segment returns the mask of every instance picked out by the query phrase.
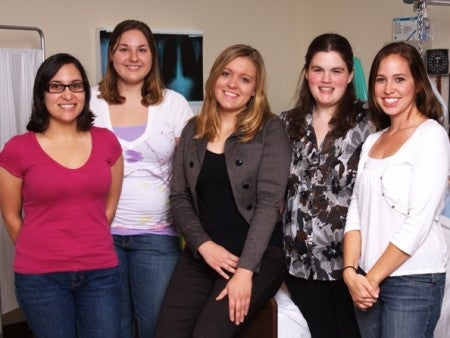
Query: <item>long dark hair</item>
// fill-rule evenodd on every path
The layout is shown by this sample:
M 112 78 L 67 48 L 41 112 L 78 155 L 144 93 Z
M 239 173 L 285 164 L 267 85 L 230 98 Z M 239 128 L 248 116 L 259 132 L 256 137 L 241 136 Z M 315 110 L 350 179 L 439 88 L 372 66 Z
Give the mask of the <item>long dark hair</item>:
M 162 102 L 164 90 L 165 87 L 161 78 L 157 52 L 155 38 L 149 26 L 143 22 L 135 20 L 125 20 L 118 24 L 114 29 L 109 40 L 106 72 L 104 77 L 99 83 L 99 89 L 100 93 L 99 97 L 104 99 L 110 104 L 121 104 L 125 102 L 125 97 L 121 96 L 119 91 L 118 84 L 119 76 L 114 67 L 111 57 L 116 50 L 121 37 L 124 33 L 130 30 L 138 30 L 145 36 L 151 52 L 152 58 L 152 66 L 144 81 L 141 91 L 142 98 L 141 102 L 145 107 Z
M 92 112 L 89 108 L 89 104 L 91 95 L 90 87 L 86 71 L 78 59 L 71 55 L 66 53 L 59 53 L 51 56 L 44 61 L 39 68 L 36 75 L 33 88 L 32 109 L 30 119 L 26 127 L 27 130 L 35 132 L 44 132 L 49 127 L 50 114 L 47 109 L 45 102 L 45 92 L 50 81 L 63 66 L 68 64 L 72 64 L 77 68 L 81 75 L 82 81 L 84 85 L 84 89 L 85 99 L 83 108 L 77 119 L 77 128 L 81 131 L 86 131 L 90 129 L 93 124 L 94 116 Z
M 379 50 L 372 63 L 369 78 L 369 97 L 368 101 L 375 125 L 380 129 L 390 126 L 390 120 L 388 115 L 384 113 L 380 106 L 376 103 L 374 91 L 377 74 L 382 60 L 391 55 L 398 55 L 402 57 L 407 61 L 413 78 L 415 83 L 416 91 L 416 97 L 415 104 L 420 112 L 429 118 L 442 122 L 443 113 L 441 105 L 433 92 L 432 88 L 427 75 L 423 61 L 420 54 L 414 46 L 404 42 L 395 42 L 386 45 Z
M 315 103 L 315 100 L 309 88 L 308 81 L 305 76 L 306 73 L 314 56 L 320 52 L 328 52 L 332 51 L 336 52 L 341 56 L 347 67 L 350 74 L 353 70 L 353 53 L 352 48 L 348 40 L 344 37 L 338 34 L 332 33 L 326 33 L 316 37 L 309 45 L 305 58 L 305 63 L 299 79 L 299 89 L 294 109 L 290 110 L 287 114 L 288 126 L 288 133 L 291 139 L 296 140 L 300 140 L 306 125 L 306 117 L 311 111 Z M 336 137 L 342 136 L 352 127 L 357 123 L 357 117 L 364 102 L 357 101 L 353 82 L 350 82 L 347 86 L 346 90 L 340 102 L 338 103 L 336 111 L 329 123 L 332 130 L 332 134 Z

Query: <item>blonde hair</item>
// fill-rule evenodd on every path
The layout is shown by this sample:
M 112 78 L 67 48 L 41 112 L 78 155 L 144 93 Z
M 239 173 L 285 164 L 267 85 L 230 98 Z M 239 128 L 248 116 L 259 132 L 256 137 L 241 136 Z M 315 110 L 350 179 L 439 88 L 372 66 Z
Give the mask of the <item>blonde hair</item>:
M 204 102 L 199 114 L 196 118 L 196 128 L 194 138 L 205 138 L 209 141 L 214 140 L 219 133 L 220 125 L 220 121 L 218 111 L 219 105 L 214 94 L 214 87 L 224 68 L 232 61 L 238 57 L 243 57 L 249 59 L 254 65 L 256 69 L 256 80 L 255 95 L 251 97 L 245 109 L 236 116 L 236 131 L 239 135 L 240 142 L 246 142 L 252 139 L 261 129 L 265 121 L 272 115 L 266 95 L 266 72 L 263 59 L 260 53 L 255 49 L 247 45 L 241 44 L 236 44 L 225 49 L 217 58 L 212 67 L 208 78 L 205 85 L 205 95 Z

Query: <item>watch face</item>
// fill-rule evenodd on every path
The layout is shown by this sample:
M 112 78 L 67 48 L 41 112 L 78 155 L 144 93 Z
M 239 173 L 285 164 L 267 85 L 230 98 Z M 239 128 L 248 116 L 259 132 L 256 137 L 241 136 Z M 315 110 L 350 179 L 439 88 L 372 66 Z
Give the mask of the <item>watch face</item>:
M 427 51 L 427 58 L 426 63 L 427 69 L 427 73 L 432 74 L 439 74 L 443 75 L 449 73 L 449 68 L 448 49 L 431 49 Z

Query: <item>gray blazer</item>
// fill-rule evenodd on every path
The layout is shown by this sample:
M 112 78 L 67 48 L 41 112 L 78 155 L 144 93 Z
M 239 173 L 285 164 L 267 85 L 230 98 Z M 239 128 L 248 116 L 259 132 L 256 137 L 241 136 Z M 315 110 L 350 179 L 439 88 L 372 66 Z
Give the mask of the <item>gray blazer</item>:
M 261 131 L 257 133 L 253 139 L 245 143 L 240 143 L 236 134 L 231 135 L 226 141 L 224 150 L 227 169 L 237 209 L 250 226 L 238 266 L 258 273 L 261 259 L 266 249 L 276 223 L 280 218 L 280 212 L 284 198 L 290 168 L 291 156 L 291 149 L 285 129 L 278 117 L 273 115 L 264 125 Z M 203 162 L 207 144 L 207 139 L 194 139 L 195 118 L 185 126 L 176 149 L 171 193 L 170 198 L 172 214 L 175 222 L 193 253 L 198 257 L 198 246 L 211 239 L 202 226 L 198 217 L 198 198 L 196 190 L 197 179 Z

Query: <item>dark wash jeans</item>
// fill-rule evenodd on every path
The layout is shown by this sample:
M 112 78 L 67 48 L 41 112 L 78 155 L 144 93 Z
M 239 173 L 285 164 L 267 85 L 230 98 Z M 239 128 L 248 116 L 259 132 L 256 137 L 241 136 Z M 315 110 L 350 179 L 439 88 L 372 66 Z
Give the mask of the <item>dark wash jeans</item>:
M 115 247 L 120 263 L 121 295 L 121 338 L 133 338 L 133 324 L 136 320 L 140 338 L 153 338 L 155 327 L 161 304 L 174 268 L 180 256 L 180 240 L 178 236 L 150 234 L 127 236 L 113 235 Z
M 35 338 L 114 338 L 119 337 L 120 301 L 120 283 L 118 266 L 113 268 L 72 272 L 65 272 L 38 274 L 25 274 L 15 273 L 15 284 L 17 300 L 33 333 Z
M 355 312 L 359 327 L 363 338 L 406 338 L 432 338 L 435 326 L 439 318 L 444 292 L 445 282 L 445 273 L 436 273 L 432 274 L 422 274 L 388 277 L 380 285 L 380 292 L 378 301 L 373 307 L 366 311 L 361 311 L 355 308 Z

